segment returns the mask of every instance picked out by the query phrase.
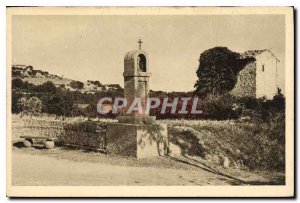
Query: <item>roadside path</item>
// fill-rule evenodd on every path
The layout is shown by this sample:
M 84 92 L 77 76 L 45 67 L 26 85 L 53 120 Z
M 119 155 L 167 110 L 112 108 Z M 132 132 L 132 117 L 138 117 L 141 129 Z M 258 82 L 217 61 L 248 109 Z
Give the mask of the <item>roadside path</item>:
M 13 180 L 13 185 L 41 185 L 45 186 L 54 185 L 67 185 L 72 186 L 79 185 L 83 186 L 94 185 L 229 185 L 231 180 L 204 170 L 190 170 L 168 169 L 145 167 L 136 167 L 124 166 L 108 165 L 101 163 L 93 163 L 79 162 L 63 159 L 57 159 L 50 157 L 16 153 L 13 156 L 13 166 L 12 170 Z

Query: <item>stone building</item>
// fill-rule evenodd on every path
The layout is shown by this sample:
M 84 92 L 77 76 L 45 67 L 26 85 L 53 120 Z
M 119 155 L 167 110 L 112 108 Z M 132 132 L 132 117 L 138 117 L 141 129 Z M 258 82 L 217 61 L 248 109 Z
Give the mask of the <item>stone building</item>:
M 253 61 L 249 62 L 239 73 L 237 78 L 237 82 L 234 88 L 231 92 L 231 94 L 236 96 L 241 97 L 249 96 L 258 98 L 262 97 L 266 97 L 268 99 L 272 99 L 278 92 L 278 78 L 277 71 L 279 61 L 277 57 L 268 49 L 262 50 L 250 50 L 245 52 L 241 54 L 241 58 L 245 59 L 246 58 L 253 59 Z

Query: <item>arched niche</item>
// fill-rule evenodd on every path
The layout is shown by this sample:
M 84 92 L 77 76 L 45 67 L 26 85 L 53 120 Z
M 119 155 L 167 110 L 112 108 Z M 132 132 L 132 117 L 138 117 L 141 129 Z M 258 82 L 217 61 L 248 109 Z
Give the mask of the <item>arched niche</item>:
M 145 55 L 141 54 L 139 54 L 137 58 L 137 63 L 138 71 L 142 72 L 146 72 L 147 71 L 146 66 L 146 59 Z

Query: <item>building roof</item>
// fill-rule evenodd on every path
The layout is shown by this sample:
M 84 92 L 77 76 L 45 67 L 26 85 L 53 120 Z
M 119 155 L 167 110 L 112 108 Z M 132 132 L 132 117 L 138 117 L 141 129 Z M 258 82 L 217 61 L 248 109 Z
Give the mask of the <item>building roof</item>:
M 147 53 L 144 51 L 140 49 L 139 50 L 135 50 L 127 52 L 124 58 L 124 60 L 132 60 L 136 58 L 139 54 L 142 54 L 146 56 L 147 59 Z
M 280 60 L 268 49 L 263 49 L 261 50 L 249 50 L 242 53 L 241 54 L 240 58 L 242 59 L 249 58 L 254 58 L 260 54 L 265 52 L 269 52 L 276 60 L 280 62 Z

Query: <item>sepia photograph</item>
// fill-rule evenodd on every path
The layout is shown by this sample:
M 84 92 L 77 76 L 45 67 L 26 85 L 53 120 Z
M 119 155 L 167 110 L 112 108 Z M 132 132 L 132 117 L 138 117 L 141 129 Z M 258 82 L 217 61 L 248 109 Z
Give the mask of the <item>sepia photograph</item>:
M 187 197 L 294 197 L 294 36 L 293 7 L 108 7 L 7 7 L 7 159 L 7 196 L 13 197 Z

